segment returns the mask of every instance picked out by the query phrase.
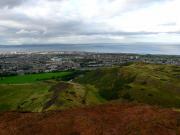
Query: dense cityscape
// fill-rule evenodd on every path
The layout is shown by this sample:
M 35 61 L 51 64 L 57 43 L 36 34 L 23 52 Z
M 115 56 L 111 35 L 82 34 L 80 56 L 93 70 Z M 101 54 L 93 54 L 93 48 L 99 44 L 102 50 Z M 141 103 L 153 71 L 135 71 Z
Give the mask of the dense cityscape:
M 131 62 L 141 62 L 148 63 L 163 64 L 180 65 L 180 56 L 166 55 L 150 55 L 128 54 L 118 54 L 102 53 L 98 53 L 76 52 L 56 52 L 42 53 L 38 52 L 40 53 L 24 53 L 4 54 L 0 54 L 0 75 L 5 75 L 3 76 L 10 75 L 36 73 L 44 72 L 48 72 L 61 71 L 73 69 L 80 69 L 82 70 L 87 69 L 91 69 L 101 67 L 108 67 L 125 64 Z

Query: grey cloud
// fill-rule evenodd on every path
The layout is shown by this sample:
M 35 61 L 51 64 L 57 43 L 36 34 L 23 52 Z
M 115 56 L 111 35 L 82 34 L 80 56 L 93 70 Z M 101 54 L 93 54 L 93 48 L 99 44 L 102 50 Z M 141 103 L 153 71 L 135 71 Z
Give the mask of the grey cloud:
M 38 19 L 39 18 L 34 19 L 19 13 L 14 13 L 13 11 L 9 10 L 9 12 L 0 13 L 0 19 L 3 20 L 10 20 L 16 22 L 21 23 L 25 25 L 25 27 L 20 27 L 3 26 L 2 25 L 3 29 L 0 29 L 0 32 L 4 34 L 0 34 L 0 41 L 7 41 L 12 38 L 16 39 L 37 39 L 41 41 L 46 41 L 46 39 L 54 38 L 59 37 L 66 37 L 76 35 L 74 36 L 94 37 L 92 38 L 98 37 L 96 38 L 97 42 L 99 37 L 102 41 L 108 41 L 109 36 L 110 37 L 117 36 L 123 36 L 129 38 L 133 37 L 140 35 L 154 35 L 162 33 L 160 32 L 148 32 L 144 31 L 132 32 L 121 31 L 105 30 L 106 27 L 104 23 L 103 24 L 92 22 L 87 22 L 86 20 L 82 20 L 79 18 L 77 18 L 73 20 L 66 20 L 62 18 L 57 18 L 57 20 L 55 21 L 49 17 L 50 18 Z M 2 7 L 6 7 L 10 8 L 21 5 L 26 0 L 0 0 L 0 8 Z M 133 3 L 130 4 L 135 6 L 134 7 L 138 6 L 142 6 L 144 4 L 148 4 L 154 2 L 164 2 L 168 0 L 126 0 Z M 180 34 L 179 30 L 176 32 L 167 32 L 165 33 L 172 34 Z M 174 23 L 170 23 L 166 24 L 161 24 L 165 26 L 169 25 L 177 25 Z M 50 1 L 64 1 L 62 0 L 47 0 Z M 134 6 L 128 6 L 131 8 Z M 28 40 L 26 41 L 29 42 Z
M 154 35 L 162 33 L 163 32 L 152 32 L 140 31 L 136 32 L 116 31 L 111 31 L 113 30 L 106 31 L 100 28 L 101 27 L 100 25 L 102 24 L 88 24 L 85 22 L 78 20 L 64 21 L 56 22 L 37 20 L 18 20 L 25 23 L 28 27 L 26 28 L 16 28 L 6 27 L 6 30 L 3 32 L 6 34 L 4 34 L 6 38 L 14 37 L 15 38 L 37 38 L 42 39 L 58 37 L 65 37 L 74 35 L 79 36 L 120 36 L 131 37 L 141 35 Z M 178 31 L 176 32 L 167 32 L 165 33 L 172 34 L 180 34 L 180 32 Z
M 122 31 L 108 32 L 103 31 L 99 32 L 92 32 L 82 33 L 80 34 L 87 35 L 105 35 L 120 36 L 126 36 L 141 35 L 146 35 L 159 34 L 159 32 L 145 32 L 141 31 L 137 32 L 128 32 Z
M 180 34 L 180 31 L 175 31 L 173 32 L 166 32 L 169 34 Z
M 10 8 L 20 5 L 27 0 L 1 0 L 0 3 L 0 7 L 5 7 Z

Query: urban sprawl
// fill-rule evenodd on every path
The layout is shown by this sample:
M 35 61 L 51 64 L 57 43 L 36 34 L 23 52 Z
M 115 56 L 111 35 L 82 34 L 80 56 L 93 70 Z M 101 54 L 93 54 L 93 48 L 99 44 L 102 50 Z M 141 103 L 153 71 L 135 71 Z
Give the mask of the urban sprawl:
M 162 55 L 150 55 L 128 54 L 118 54 L 102 53 L 98 53 L 76 52 L 50 52 L 44 53 L 38 52 L 40 53 L 18 53 L 4 54 L 0 54 L 0 76 L 28 74 L 33 73 L 50 72 L 61 71 L 73 69 L 85 70 L 88 69 L 95 69 L 101 67 L 109 67 L 114 66 L 121 65 L 132 62 L 143 62 L 147 63 L 164 64 L 180 65 L 180 56 Z

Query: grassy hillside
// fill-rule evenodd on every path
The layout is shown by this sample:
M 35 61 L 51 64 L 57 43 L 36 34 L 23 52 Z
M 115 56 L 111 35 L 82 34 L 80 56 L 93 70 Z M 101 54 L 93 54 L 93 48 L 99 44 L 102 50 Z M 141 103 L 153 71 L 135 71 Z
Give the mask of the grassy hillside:
M 97 89 L 90 85 L 87 85 L 83 86 L 79 84 L 73 83 L 64 82 L 50 81 L 43 81 L 45 82 L 41 82 L 22 84 L 0 84 L 0 111 L 27 111 L 38 112 L 50 110 L 57 110 L 62 109 L 71 108 L 89 105 L 96 105 L 105 102 L 105 101 L 99 94 L 97 90 Z
M 92 71 L 76 79 L 76 81 L 82 84 L 90 84 L 94 86 L 98 89 L 101 96 L 107 100 L 131 101 L 136 102 L 149 103 L 147 104 L 160 105 L 166 107 L 180 107 L 180 67 L 176 66 L 164 65 L 157 65 L 151 64 L 135 63 L 137 64 L 132 64 L 127 66 L 111 68 L 97 69 L 99 70 Z
M 3 78 L 0 82 L 0 111 L 8 111 L 12 110 L 27 111 L 31 111 L 38 112 L 50 110 L 55 110 L 78 107 L 80 106 L 95 105 L 111 101 L 120 102 L 137 102 L 144 103 L 152 105 L 159 105 L 163 107 L 167 107 L 180 108 L 180 67 L 176 66 L 147 64 L 139 63 L 129 65 L 120 67 L 108 68 L 103 68 L 83 73 L 78 71 L 79 72 L 68 72 L 50 73 L 30 75 L 20 76 L 15 76 Z M 72 81 L 68 81 L 77 76 L 79 76 Z
M 0 87 L 0 110 L 3 111 L 17 110 L 36 111 L 41 111 L 44 103 L 47 102 L 49 95 L 48 91 L 50 88 L 55 82 L 51 82 L 47 83 L 43 82 L 38 82 L 40 83 L 19 84 L 1 84 Z
M 105 101 L 99 94 L 97 89 L 90 85 L 87 85 L 83 86 L 79 84 L 75 83 L 71 83 L 61 82 L 59 83 L 50 89 L 51 94 L 50 99 L 49 101 L 44 104 L 44 110 L 56 110 L 70 108 L 87 106 L 88 105 L 95 105 L 100 104 L 105 102 Z
M 68 72 L 46 73 L 34 74 L 30 75 L 14 76 L 5 77 L 1 77 L 0 84 L 0 111 L 11 111 L 15 110 L 22 111 L 33 111 L 37 112 L 55 109 L 61 109 L 73 107 L 78 106 L 83 106 L 91 103 L 94 104 L 98 104 L 99 100 L 96 100 L 96 96 L 97 96 L 95 88 L 88 92 L 88 90 L 92 87 L 88 86 L 82 86 L 79 84 L 64 82 L 62 82 L 62 80 L 67 81 L 82 73 L 81 71 L 68 71 Z

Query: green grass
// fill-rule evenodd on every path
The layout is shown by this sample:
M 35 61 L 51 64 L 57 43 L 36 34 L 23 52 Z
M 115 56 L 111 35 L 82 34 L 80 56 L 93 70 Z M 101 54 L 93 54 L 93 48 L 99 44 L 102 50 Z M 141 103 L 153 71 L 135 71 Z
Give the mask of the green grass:
M 58 110 L 83 106 L 100 104 L 105 102 L 105 100 L 99 95 L 98 90 L 94 88 L 95 87 L 89 85 L 85 86 L 79 84 L 66 82 L 46 81 L 45 82 L 41 82 L 21 84 L 0 84 L 0 111 L 25 111 L 38 112 L 50 110 Z M 44 109 L 45 106 L 49 101 L 53 103 L 48 106 L 48 107 Z M 65 83 L 68 87 L 63 88 L 59 88 Z M 59 90 L 59 92 L 56 92 L 55 96 L 58 98 L 54 97 L 55 88 Z
M 99 94 L 97 89 L 90 85 L 82 85 L 75 83 L 65 83 L 68 84 L 69 86 L 69 87 L 62 90 L 58 94 L 58 98 L 54 101 L 53 105 L 46 109 L 49 110 L 55 110 L 71 108 L 78 107 L 82 106 L 81 107 L 89 105 L 95 105 L 103 103 L 107 102 L 106 101 L 106 100 L 102 98 Z M 62 82 L 64 83 L 66 82 Z
M 50 93 L 47 91 L 49 90 L 51 86 L 55 84 L 55 82 L 51 82 L 47 83 L 43 82 L 38 82 L 38 83 L 20 84 L 1 84 L 0 87 L 0 110 L 3 111 L 11 111 L 15 110 L 24 111 L 34 111 L 38 112 L 41 111 L 43 106 L 42 105 L 48 100 Z
M 111 68 L 104 68 L 89 72 L 82 76 L 74 80 L 82 84 L 89 84 L 95 86 L 96 89 L 98 89 L 100 96 L 104 98 L 109 101 L 116 100 L 134 102 L 147 103 L 147 104 L 158 105 L 165 107 L 173 107 L 180 108 L 180 71 L 180 66 L 164 65 L 147 64 L 141 63 L 135 63 L 127 66 Z
M 10 111 L 14 110 L 25 111 L 33 111 L 37 112 L 42 111 L 45 104 L 47 102 L 51 99 L 52 91 L 48 91 L 61 80 L 69 80 L 71 79 L 80 73 L 79 71 L 68 71 L 66 72 L 46 73 L 34 74 L 17 76 L 1 77 L 0 82 L 0 110 L 3 111 Z
M 97 90 L 93 85 L 85 85 L 86 93 L 85 97 L 84 98 L 87 106 L 88 105 L 94 105 L 104 103 L 106 103 L 107 100 L 101 96 L 100 95 L 99 90 L 98 92 L 98 88 Z
M 5 77 L 0 77 L 0 84 L 15 84 L 30 83 L 34 83 L 39 81 L 52 79 L 61 78 L 68 76 L 72 74 L 72 72 L 70 72 L 66 71 L 68 72 L 63 72 L 47 73 L 32 74 L 26 75 L 13 76 Z
M 109 102 L 113 101 L 118 102 L 135 102 L 144 103 L 152 105 L 156 105 L 164 107 L 171 107 L 176 109 L 180 108 L 180 66 L 160 65 L 139 63 L 135 63 L 120 67 L 107 68 L 103 68 L 83 73 L 74 71 L 53 73 L 31 74 L 33 75 L 16 76 L 6 77 L 0 80 L 0 111 L 10 111 L 14 110 L 23 111 L 29 111 L 38 112 L 52 110 L 59 110 L 69 108 L 79 107 L 83 107 L 89 105 L 95 105 Z M 75 78 L 73 77 L 77 77 L 72 81 L 67 81 Z M 80 75 L 79 77 L 76 76 Z

